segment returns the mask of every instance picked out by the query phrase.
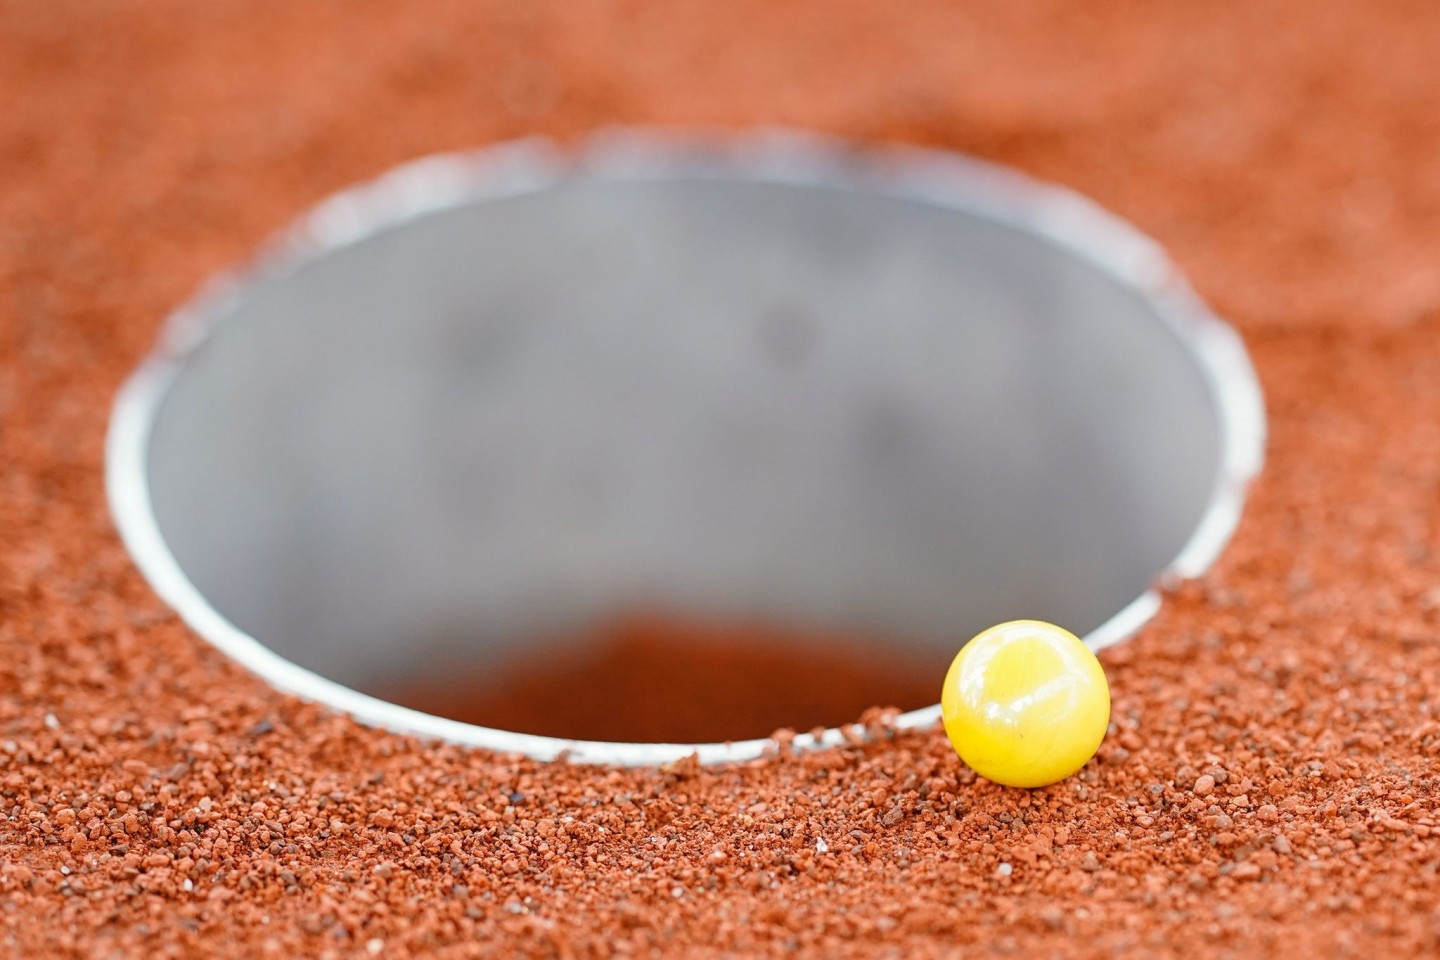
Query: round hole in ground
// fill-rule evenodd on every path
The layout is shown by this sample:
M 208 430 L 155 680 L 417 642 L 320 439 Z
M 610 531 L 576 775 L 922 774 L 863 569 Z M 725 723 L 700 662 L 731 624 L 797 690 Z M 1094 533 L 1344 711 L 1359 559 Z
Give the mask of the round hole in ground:
M 152 581 L 203 634 L 278 684 L 378 723 L 547 756 L 558 746 L 493 732 L 652 743 L 732 740 L 853 720 L 864 706 L 934 703 L 945 665 L 963 640 L 994 621 L 1047 618 L 1083 635 L 1115 623 L 1207 530 L 1234 520 L 1240 483 L 1258 459 L 1259 403 L 1243 353 L 1220 325 L 1146 275 L 1164 266 L 1137 237 L 1065 196 L 961 163 L 936 187 L 933 165 L 835 159 L 812 152 L 658 150 L 641 160 L 598 147 L 556 167 L 473 160 L 423 168 L 328 205 L 300 229 L 313 250 L 286 253 L 185 315 L 204 335 L 161 353 L 123 396 L 112 432 L 110 485 L 122 531 Z M 1074 224 L 1088 225 L 1100 256 L 1073 249 Z

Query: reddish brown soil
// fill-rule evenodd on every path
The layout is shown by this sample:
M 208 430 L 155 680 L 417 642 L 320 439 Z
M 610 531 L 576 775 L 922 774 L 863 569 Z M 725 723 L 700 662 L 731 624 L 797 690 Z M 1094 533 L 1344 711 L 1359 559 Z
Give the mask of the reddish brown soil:
M 417 664 L 413 674 L 365 691 L 402 704 L 455 719 L 508 730 L 565 738 L 641 742 L 700 743 L 766 737 L 778 730 L 846 725 L 874 706 L 911 710 L 936 703 L 948 660 L 899 655 L 881 638 L 866 639 L 763 622 L 710 620 L 656 612 L 623 615 L 567 635 L 537 639 L 535 651 L 500 666 L 437 662 Z
M 0 0 L 0 955 L 85 957 L 847 954 L 1091 956 L 1411 956 L 1440 950 L 1440 361 L 1440 8 L 1427 0 L 1152 2 L 610 2 Z M 1075 779 L 1032 793 L 978 783 L 932 733 L 725 770 L 595 771 L 489 756 L 378 733 L 271 692 L 192 637 L 147 589 L 113 534 L 102 495 L 101 446 L 108 402 L 171 306 L 317 197 L 411 156 L 535 131 L 564 136 L 611 122 L 800 125 L 969 150 L 1077 186 L 1155 234 L 1250 340 L 1272 405 L 1272 457 L 1238 537 L 1213 575 L 1174 598 L 1139 639 L 1108 656 L 1116 724 L 1097 761 Z

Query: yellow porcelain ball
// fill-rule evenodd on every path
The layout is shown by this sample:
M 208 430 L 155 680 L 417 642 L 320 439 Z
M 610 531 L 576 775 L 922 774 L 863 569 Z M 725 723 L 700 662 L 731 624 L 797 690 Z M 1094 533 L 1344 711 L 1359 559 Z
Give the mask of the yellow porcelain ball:
M 980 775 L 1001 785 L 1027 788 L 1045 786 L 1076 773 L 1094 755 L 1104 737 L 1110 716 L 1110 696 L 1106 675 L 1094 654 L 1071 632 L 1042 621 L 1018 620 L 993 626 L 973 638 L 954 659 L 945 678 L 941 701 L 944 729 L 962 760 Z

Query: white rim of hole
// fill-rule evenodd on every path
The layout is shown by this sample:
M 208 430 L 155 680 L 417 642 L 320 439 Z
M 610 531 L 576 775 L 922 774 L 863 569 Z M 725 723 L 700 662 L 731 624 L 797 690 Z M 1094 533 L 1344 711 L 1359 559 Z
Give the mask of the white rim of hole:
M 1035 235 L 1093 267 L 1142 299 L 1190 351 L 1211 393 L 1221 430 L 1220 466 L 1207 506 L 1189 540 L 1146 590 L 1083 638 L 1092 651 L 1110 646 L 1137 632 L 1161 608 L 1160 588 L 1201 575 L 1216 560 L 1238 525 L 1248 485 L 1261 469 L 1266 441 L 1263 393 L 1239 335 L 1211 313 L 1151 239 L 1087 199 L 1063 187 L 1038 182 L 1018 172 L 953 153 L 903 146 L 869 145 L 818 134 L 782 130 L 733 133 L 602 131 L 571 147 L 535 138 L 420 159 L 325 200 L 268 243 L 249 264 L 212 281 L 165 321 L 157 346 L 123 386 L 112 410 L 105 450 L 107 496 L 122 540 L 152 588 L 192 630 L 277 689 L 348 714 L 365 725 L 536 759 L 619 766 L 650 766 L 694 756 L 703 764 L 751 761 L 777 752 L 773 738 L 698 744 L 597 742 L 523 734 L 450 720 L 362 694 L 283 658 L 218 613 L 182 571 L 159 529 L 145 469 L 154 417 L 188 356 L 254 280 L 291 274 L 308 262 L 440 208 L 542 190 L 578 170 L 608 180 L 645 180 L 657 176 L 744 177 L 753 181 L 801 185 L 850 184 L 995 221 Z M 798 751 L 845 744 L 842 727 L 795 735 L 791 747 Z M 899 714 L 894 729 L 928 728 L 939 721 L 939 705 Z

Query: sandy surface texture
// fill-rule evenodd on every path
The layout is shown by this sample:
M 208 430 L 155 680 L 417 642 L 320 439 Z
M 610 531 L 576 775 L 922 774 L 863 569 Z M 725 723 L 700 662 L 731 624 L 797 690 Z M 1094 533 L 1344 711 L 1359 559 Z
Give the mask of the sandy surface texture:
M 0 0 L 0 954 L 18 957 L 669 955 L 1408 956 L 1440 950 L 1440 555 L 1440 8 L 1429 2 L 1072 3 L 504 2 Z M 969 151 L 1081 189 L 1162 240 L 1216 308 L 1247 334 L 1271 405 L 1271 458 L 1237 538 L 1212 576 L 1178 594 L 1137 640 L 1105 656 L 1114 691 L 1114 728 L 1095 763 L 1075 779 L 1033 793 L 998 789 L 966 773 L 938 732 L 733 769 L 602 772 L 471 753 L 381 734 L 270 692 L 185 630 L 141 581 L 113 532 L 102 493 L 102 437 L 113 392 L 151 343 L 161 318 L 203 281 L 323 195 L 414 156 L 536 132 L 569 137 L 608 123 L 784 124 Z

